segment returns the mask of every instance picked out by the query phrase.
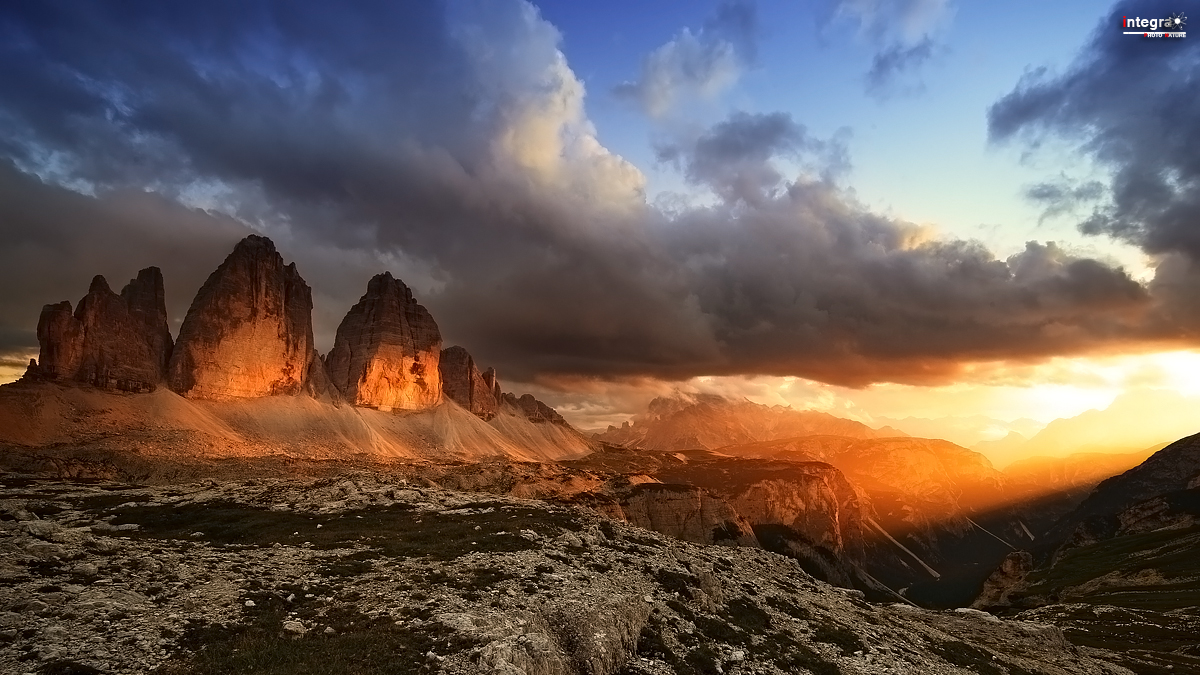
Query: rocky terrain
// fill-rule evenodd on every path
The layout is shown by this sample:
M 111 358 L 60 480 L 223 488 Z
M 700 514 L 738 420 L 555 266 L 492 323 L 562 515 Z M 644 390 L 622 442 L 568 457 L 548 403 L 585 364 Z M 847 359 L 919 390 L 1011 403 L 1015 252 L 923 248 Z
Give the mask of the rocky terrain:
M 442 398 L 442 377 L 439 371 L 442 339 L 438 326 L 426 309 L 415 300 L 409 288 L 387 272 L 371 278 L 365 295 L 349 311 L 339 326 L 334 345 L 326 359 L 326 365 L 332 382 L 346 399 L 356 405 L 372 407 L 385 411 L 428 409 L 440 403 Z
M 692 545 L 618 523 L 584 510 L 415 485 L 398 476 L 374 472 L 312 480 L 259 480 L 142 486 L 66 483 L 6 475 L 0 482 L 0 670 L 15 673 L 225 673 L 234 672 L 598 674 L 817 673 L 1125 674 L 1117 653 L 1069 642 L 1058 627 L 1029 619 L 1003 620 L 975 610 L 939 611 L 864 602 L 858 595 L 815 581 L 788 558 L 757 549 Z

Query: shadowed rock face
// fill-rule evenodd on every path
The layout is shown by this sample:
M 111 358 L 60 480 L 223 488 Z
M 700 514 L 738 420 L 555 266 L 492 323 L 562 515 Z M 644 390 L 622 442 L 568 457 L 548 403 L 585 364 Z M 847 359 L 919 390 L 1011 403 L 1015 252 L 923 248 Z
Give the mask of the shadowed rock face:
M 439 366 L 444 395 L 474 414 L 486 420 L 495 417 L 499 402 L 497 394 L 499 385 L 496 381 L 495 371 L 489 368 L 486 375 L 480 372 L 469 353 L 463 347 L 453 346 L 441 351 Z
M 334 346 L 325 360 L 332 383 L 348 401 L 356 405 L 374 407 L 384 410 L 400 409 L 417 410 L 432 407 L 442 400 L 442 380 L 439 368 L 442 341 L 439 328 L 429 312 L 415 300 L 409 288 L 386 272 L 371 278 L 365 295 L 350 310 L 338 328 Z
M 304 390 L 315 355 L 311 322 L 311 291 L 292 264 L 285 265 L 270 239 L 252 234 L 243 240 L 201 287 L 186 316 L 169 367 L 169 384 L 174 391 L 190 398 L 209 399 L 245 398 L 298 393 Z
M 162 275 L 157 267 L 143 269 L 119 294 L 113 293 L 103 276 L 95 276 L 87 294 L 79 303 L 73 315 L 69 301 L 45 306 L 39 320 L 40 361 L 27 375 L 35 378 L 76 381 L 104 388 L 131 391 L 151 391 L 164 379 L 173 345 L 167 323 Z

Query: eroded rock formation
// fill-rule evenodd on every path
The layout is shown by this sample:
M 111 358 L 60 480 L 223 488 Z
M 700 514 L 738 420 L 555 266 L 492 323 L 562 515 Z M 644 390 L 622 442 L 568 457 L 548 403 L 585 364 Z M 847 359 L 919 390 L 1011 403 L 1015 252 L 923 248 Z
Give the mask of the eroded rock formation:
M 143 269 L 116 295 L 102 276 L 95 276 L 87 293 L 72 314 L 70 301 L 47 305 L 42 310 L 37 331 L 40 348 L 39 361 L 31 364 L 26 376 L 30 379 L 69 380 L 109 389 L 128 391 L 151 391 L 164 379 L 172 345 L 166 316 L 163 278 L 157 267 Z
M 286 265 L 270 239 L 252 234 L 242 240 L 200 289 L 185 318 L 169 367 L 169 383 L 173 390 L 189 398 L 212 399 L 240 398 L 299 393 L 305 389 L 315 356 L 311 319 L 311 291 L 299 274 L 294 263 Z
M 325 360 L 332 383 L 348 401 L 356 405 L 374 407 L 384 410 L 402 409 L 417 410 L 432 407 L 442 400 L 442 382 L 439 367 L 442 340 L 438 326 L 427 310 L 415 300 L 409 288 L 386 272 L 371 278 L 365 295 L 350 310 L 338 328 L 334 346 Z
M 528 419 L 535 423 L 550 423 L 569 426 L 566 420 L 555 410 L 546 404 L 538 400 L 530 394 L 525 394 L 519 397 L 512 393 L 504 393 L 501 397 L 501 402 L 516 409 Z
M 474 414 L 486 420 L 495 416 L 499 403 L 497 393 L 499 388 L 494 369 L 489 368 L 486 374 L 480 372 L 470 354 L 462 346 L 453 346 L 441 351 L 439 367 L 444 395 Z

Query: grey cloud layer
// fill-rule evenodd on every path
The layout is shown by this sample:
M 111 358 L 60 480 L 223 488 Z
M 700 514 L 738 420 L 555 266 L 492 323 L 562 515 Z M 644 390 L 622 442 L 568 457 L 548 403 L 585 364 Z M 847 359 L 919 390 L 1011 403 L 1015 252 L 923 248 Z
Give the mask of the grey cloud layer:
M 1112 348 L 1133 340 L 1187 339 L 1196 332 L 1173 313 L 1189 296 L 1186 270 L 1147 289 L 1117 269 L 1039 243 L 1004 261 L 971 242 L 930 240 L 918 228 L 869 212 L 837 183 L 848 161 L 839 139 L 816 139 L 786 114 L 736 114 L 695 138 L 673 141 L 659 151 L 716 196 L 711 204 L 665 215 L 646 204 L 640 172 L 600 147 L 583 110 L 583 89 L 558 50 L 559 34 L 528 4 L 484 2 L 361 4 L 332 11 L 327 5 L 259 2 L 207 6 L 201 15 L 152 3 L 123 11 L 44 4 L 0 8 L 5 39 L 0 54 L 0 148 L 20 166 L 49 177 L 44 183 L 10 166 L 0 169 L 3 237 L 46 252 L 0 265 L 0 285 L 11 291 L 0 308 L 0 333 L 31 326 L 42 303 L 81 296 L 92 273 L 105 272 L 116 285 L 148 263 L 163 267 L 172 304 L 193 290 L 248 226 L 268 232 L 315 289 L 317 336 L 329 336 L 370 275 L 385 267 L 414 285 L 451 342 L 461 343 L 511 381 L 553 376 L 686 378 L 706 374 L 790 374 L 857 386 L 871 381 L 936 382 L 952 378 L 963 361 L 1032 358 Z M 97 197 L 79 195 L 55 183 L 96 188 Z M 185 208 L 174 200 L 208 205 L 209 212 Z

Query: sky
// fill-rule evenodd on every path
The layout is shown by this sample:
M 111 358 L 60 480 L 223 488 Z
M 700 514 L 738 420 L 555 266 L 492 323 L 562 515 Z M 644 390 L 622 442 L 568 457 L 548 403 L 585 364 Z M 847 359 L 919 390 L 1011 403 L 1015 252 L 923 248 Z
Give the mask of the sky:
M 1191 14 L 1196 0 L 998 4 L 939 0 L 812 0 L 608 2 L 486 0 L 330 3 L 214 0 L 203 5 L 143 0 L 120 3 L 15 0 L 0 6 L 0 379 L 14 380 L 37 350 L 36 323 L 42 304 L 81 298 L 96 273 L 118 287 L 149 264 L 163 269 L 171 324 L 176 331 L 197 288 L 239 239 L 254 231 L 271 237 L 314 290 L 314 330 L 322 352 L 370 277 L 385 269 L 406 282 L 437 319 L 447 344 L 462 344 L 480 364 L 496 366 L 506 390 L 534 392 L 583 428 L 621 422 L 657 395 L 699 390 L 834 412 L 864 420 L 984 416 L 996 421 L 990 435 L 1106 406 L 1124 392 L 1153 387 L 1200 396 L 1200 154 L 1200 38 L 1158 40 L 1121 35 L 1120 17 Z

